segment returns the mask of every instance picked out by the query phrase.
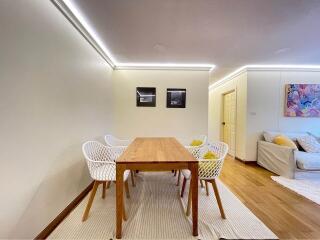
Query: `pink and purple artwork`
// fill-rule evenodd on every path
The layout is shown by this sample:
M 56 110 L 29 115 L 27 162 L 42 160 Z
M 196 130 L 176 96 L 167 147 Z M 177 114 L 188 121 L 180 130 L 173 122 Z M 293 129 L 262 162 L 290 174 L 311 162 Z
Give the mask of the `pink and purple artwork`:
M 286 84 L 286 99 L 285 112 L 285 116 L 290 117 L 320 117 L 320 84 Z

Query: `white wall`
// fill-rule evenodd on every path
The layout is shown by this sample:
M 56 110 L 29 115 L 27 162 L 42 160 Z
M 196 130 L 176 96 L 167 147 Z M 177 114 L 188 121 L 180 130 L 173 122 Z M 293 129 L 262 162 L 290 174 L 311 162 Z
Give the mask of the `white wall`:
M 113 72 L 113 80 L 115 95 L 115 134 L 122 138 L 132 138 L 138 136 L 166 136 L 189 137 L 201 134 L 207 134 L 208 110 L 208 86 L 209 74 L 205 71 L 187 71 L 165 70 L 117 70 Z M 157 96 L 156 97 L 156 107 L 136 107 L 136 87 L 156 87 Z M 166 88 L 186 88 L 186 108 L 166 108 Z
M 320 84 L 320 72 L 314 71 L 306 71 L 270 70 L 248 70 L 248 100 L 247 123 L 247 147 L 246 160 L 252 161 L 256 159 L 257 140 L 261 138 L 261 133 L 265 130 L 292 131 L 300 132 L 316 130 L 320 128 L 320 118 L 308 118 L 286 117 L 284 116 L 285 94 L 285 84 L 294 83 L 316 83 Z
M 53 5 L 50 1 L 36 0 L 1 0 L 0 5 L 1 36 L 0 41 L 0 79 L 1 83 L 0 92 L 0 187 L 1 191 L 0 206 L 0 238 L 33 238 L 67 206 L 91 181 L 82 156 L 81 145 L 85 140 L 92 139 L 112 130 L 112 121 L 111 70 L 105 62 Z
M 246 141 L 246 118 L 247 96 L 247 76 L 246 71 L 230 79 L 223 84 L 209 90 L 209 140 L 214 141 L 219 141 L 223 139 L 223 129 L 221 124 L 223 119 L 223 95 L 231 91 L 236 91 L 236 104 L 237 108 L 236 117 L 236 157 L 240 159 L 245 159 L 246 150 L 244 142 Z
M 237 95 L 237 113 L 236 146 L 236 157 L 245 161 L 256 161 L 257 155 L 257 141 L 262 138 L 262 133 L 264 130 L 283 131 L 293 131 L 297 132 L 316 131 L 320 128 L 320 118 L 300 118 L 284 117 L 285 91 L 285 85 L 291 83 L 320 83 L 320 71 L 312 70 L 305 70 L 267 69 L 263 70 L 259 69 L 249 68 L 241 73 L 231 77 L 222 83 L 209 90 L 209 140 L 222 140 L 222 129 L 221 125 L 222 117 L 222 95 L 230 91 L 235 90 Z

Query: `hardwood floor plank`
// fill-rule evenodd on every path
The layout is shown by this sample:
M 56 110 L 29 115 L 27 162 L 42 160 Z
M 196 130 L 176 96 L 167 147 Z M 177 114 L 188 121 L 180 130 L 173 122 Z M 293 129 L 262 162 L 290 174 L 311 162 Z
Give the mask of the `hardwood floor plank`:
M 272 173 L 256 165 L 246 164 L 227 156 L 220 178 L 239 199 L 281 239 L 320 239 L 320 206 L 301 196 L 292 191 L 285 188 L 275 182 L 271 179 Z

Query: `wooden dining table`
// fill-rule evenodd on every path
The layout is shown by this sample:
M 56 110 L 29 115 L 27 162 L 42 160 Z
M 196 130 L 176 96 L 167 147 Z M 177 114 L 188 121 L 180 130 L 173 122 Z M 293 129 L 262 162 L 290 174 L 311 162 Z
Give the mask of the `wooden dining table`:
M 198 160 L 180 143 L 174 138 L 169 137 L 167 138 L 137 138 L 130 144 L 126 150 L 116 161 L 116 236 L 118 239 L 122 238 L 122 231 L 123 201 L 123 178 L 125 170 L 154 171 L 166 171 L 188 169 L 191 171 L 191 176 L 190 189 L 192 197 L 192 230 L 193 236 L 198 236 Z

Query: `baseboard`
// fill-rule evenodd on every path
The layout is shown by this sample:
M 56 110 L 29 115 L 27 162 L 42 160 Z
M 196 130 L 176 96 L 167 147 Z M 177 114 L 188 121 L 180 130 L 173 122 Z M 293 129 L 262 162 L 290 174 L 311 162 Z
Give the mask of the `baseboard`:
M 48 224 L 46 228 L 39 233 L 35 238 L 36 239 L 46 239 L 54 230 L 66 217 L 86 196 L 91 190 L 94 182 L 92 182 L 64 209 L 52 222 Z
M 246 161 L 237 157 L 235 157 L 235 159 L 245 164 L 256 165 L 257 165 L 257 161 Z

